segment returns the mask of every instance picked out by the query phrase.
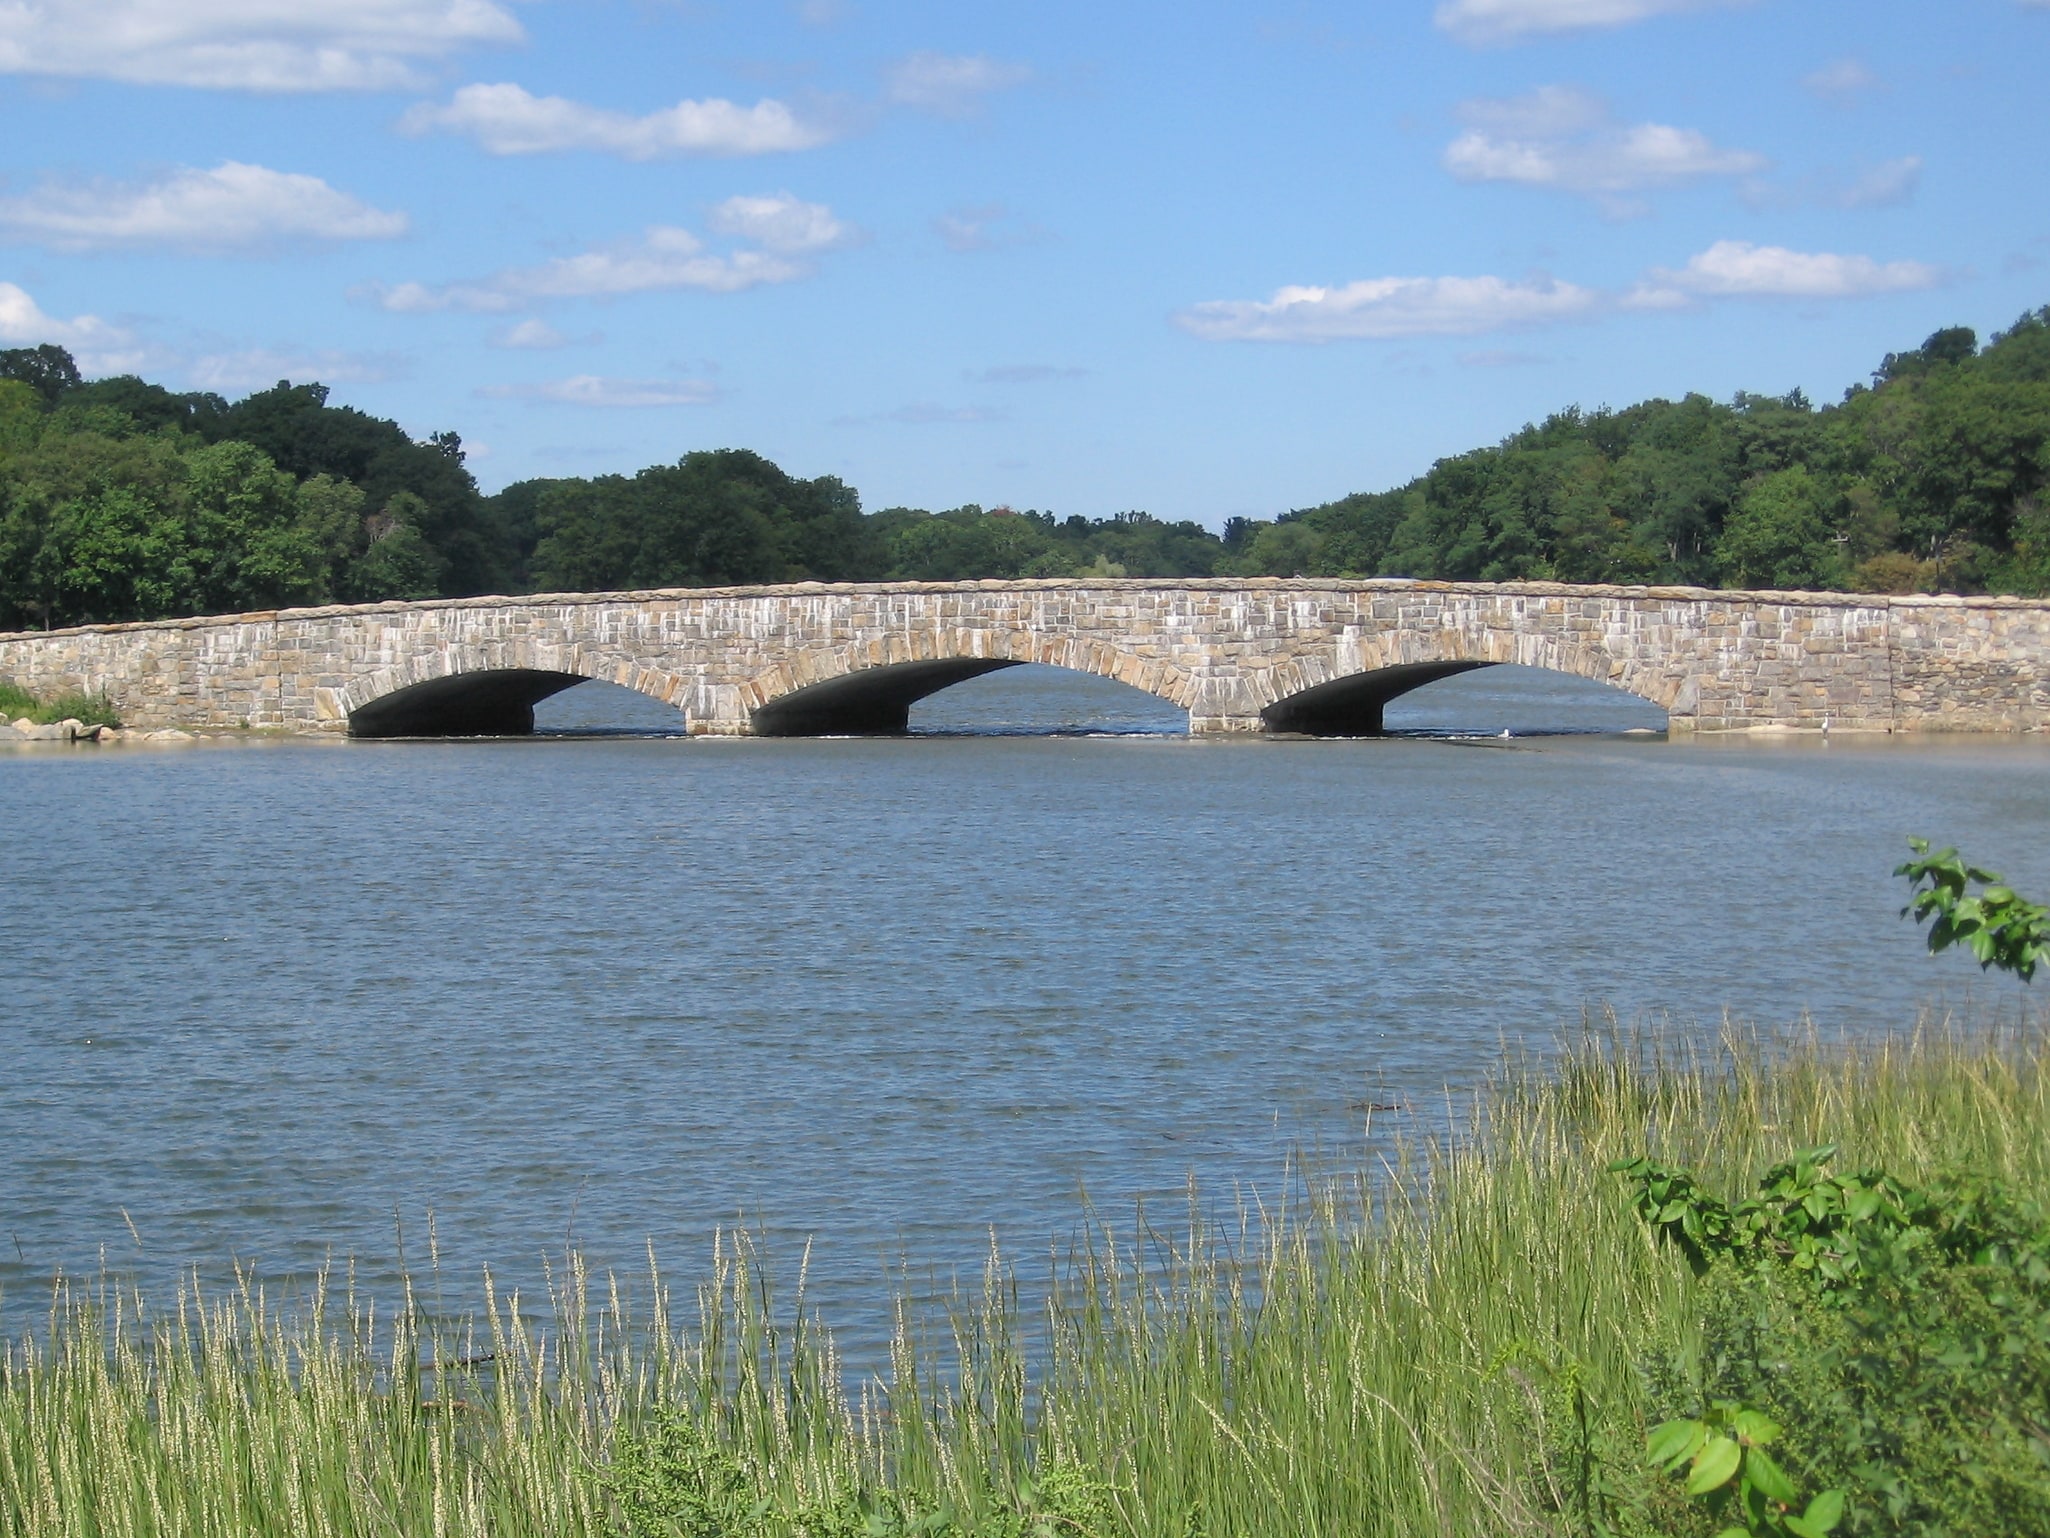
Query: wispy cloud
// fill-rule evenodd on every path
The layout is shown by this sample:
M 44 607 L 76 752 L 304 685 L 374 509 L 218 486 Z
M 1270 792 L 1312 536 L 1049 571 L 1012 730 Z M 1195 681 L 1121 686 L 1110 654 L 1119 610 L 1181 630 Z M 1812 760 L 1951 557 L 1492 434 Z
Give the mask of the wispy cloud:
M 1621 302 L 1626 308 L 1659 309 L 1686 307 L 1705 299 L 1741 297 L 1750 298 L 1835 299 L 1932 288 L 1945 280 L 1942 270 L 1929 264 L 1906 260 L 1883 262 L 1864 255 L 1798 251 L 1725 239 L 1714 244 L 1677 269 L 1655 268 Z
M 0 280 L 0 343 L 16 346 L 60 345 L 70 350 L 88 373 L 121 372 L 138 367 L 146 352 L 131 331 L 86 313 L 66 320 L 46 314 L 25 290 L 13 283 Z
M 1033 77 L 1028 66 L 996 60 L 987 55 L 951 55 L 923 50 L 903 58 L 889 68 L 885 76 L 885 95 L 892 103 L 951 117 L 966 117 L 981 110 L 991 95 L 1022 85 Z
M 1822 99 L 1840 105 L 1847 105 L 1880 88 L 1882 81 L 1862 60 L 1852 56 L 1845 56 L 1830 61 L 1802 77 L 1801 84 L 1805 90 Z
M 894 423 L 910 425 L 929 425 L 985 423 L 1005 420 L 1006 413 L 998 410 L 972 406 L 950 407 L 927 401 L 908 404 L 886 411 L 868 415 L 850 415 L 833 418 L 835 426 L 854 426 L 875 423 Z
M 1462 366 L 1495 369 L 1542 366 L 1551 363 L 1551 359 L 1545 355 L 1522 351 L 1497 349 L 1477 351 L 1460 354 L 1457 360 Z
M 1468 100 L 1457 109 L 1469 127 L 1445 149 L 1441 163 L 1463 183 L 1498 182 L 1546 188 L 1594 198 L 1614 215 L 1643 211 L 1633 195 L 1703 179 L 1752 175 L 1767 165 L 1763 155 L 1719 147 L 1698 131 L 1654 123 L 1628 125 L 1615 121 L 1603 100 L 1572 87 L 1547 86 L 1515 98 Z
M 1743 199 L 1754 208 L 1779 208 L 1809 205 L 1850 210 L 1897 206 L 1910 202 L 1917 191 L 1924 162 L 1919 156 L 1906 156 L 1852 172 L 1824 171 L 1782 187 L 1762 180 L 1745 184 Z
M 996 366 L 969 372 L 964 376 L 971 383 L 994 384 L 1026 384 L 1070 381 L 1088 377 L 1092 371 L 1085 368 L 1035 364 Z
M 1742 2 L 1746 0 L 1441 0 L 1434 15 L 1438 26 L 1463 43 L 1480 46 L 1508 44 L 1543 35 L 1623 27 L 1658 16 Z
M 201 389 L 223 392 L 245 391 L 287 378 L 316 379 L 331 383 L 378 382 L 405 376 L 410 370 L 410 360 L 400 353 L 278 347 L 260 347 L 200 355 L 190 360 L 184 369 L 191 382 Z
M 1494 277 L 1386 277 L 1340 286 L 1285 286 L 1267 301 L 1212 301 L 1189 306 L 1172 317 L 1177 325 L 1202 340 L 1319 343 L 1344 340 L 1476 335 L 1588 320 L 1612 311 L 1690 309 L 1712 300 L 1745 298 L 1840 299 L 1934 287 L 1947 279 L 1942 268 L 1910 260 L 1881 261 L 1864 255 L 1806 252 L 1724 239 L 1675 268 L 1653 267 L 1628 291 L 1602 290 L 1546 277 L 1515 281 Z M 1547 360 L 1513 351 L 1480 351 L 1460 356 L 1466 366 L 1501 367 Z
M 953 209 L 938 216 L 933 222 L 934 229 L 948 249 L 963 254 L 995 250 L 1032 244 L 1044 238 L 1045 231 L 1014 213 L 1001 202 Z
M 748 107 L 720 98 L 689 100 L 639 116 L 583 104 L 560 96 L 536 97 L 515 83 L 462 86 L 447 105 L 417 104 L 399 119 L 400 130 L 410 133 L 449 132 L 467 136 L 491 154 L 511 156 L 576 150 L 602 152 L 635 161 L 685 157 L 738 157 L 799 151 L 819 146 L 839 136 L 833 124 L 805 117 L 783 102 L 765 98 Z
M 717 233 L 756 244 L 769 251 L 790 255 L 820 253 L 849 246 L 861 239 L 859 230 L 837 218 L 826 205 L 803 201 L 786 191 L 768 195 L 741 195 L 726 199 L 711 210 L 710 227 Z
M 111 79 L 130 82 L 277 93 L 408 88 L 423 84 L 423 66 L 476 46 L 517 44 L 525 35 L 509 9 L 493 0 L 352 0 L 347 4 L 287 0 L 22 0 L 0 6 L 0 73 Z
M 707 405 L 719 399 L 721 393 L 713 382 L 701 379 L 636 379 L 582 374 L 551 381 L 490 386 L 478 389 L 479 396 L 526 401 L 535 404 L 564 404 L 598 408 L 664 408 Z
M 514 311 L 544 302 L 585 298 L 614 298 L 647 292 L 686 290 L 726 293 L 802 279 L 814 271 L 808 258 L 858 239 L 858 232 L 834 217 L 828 208 L 781 193 L 769 196 L 732 198 L 713 208 L 711 222 L 716 231 L 750 238 L 755 244 L 715 252 L 696 233 L 678 226 L 652 225 L 640 235 L 531 267 L 507 269 L 481 280 L 438 285 L 408 282 L 374 291 L 378 303 L 386 310 L 408 314 L 454 310 L 486 313 Z
M 1177 326 L 1204 340 L 1314 343 L 1350 339 L 1442 335 L 1459 336 L 1513 329 L 1584 317 L 1602 302 L 1599 292 L 1546 277 L 1518 282 L 1493 276 L 1451 277 L 1384 277 L 1333 287 L 1307 285 L 1284 287 L 1266 301 L 1211 301 L 1189 306 L 1174 317 Z
M 490 346 L 509 350 L 553 350 L 571 345 L 579 339 L 568 336 L 537 317 L 529 317 L 511 325 L 498 328 L 487 338 Z
M 146 183 L 52 182 L 22 197 L 0 199 L 0 238 L 38 243 L 66 250 L 160 247 L 202 251 L 262 250 L 284 243 L 390 239 L 406 233 L 407 215 L 373 207 L 313 176 L 275 171 L 258 165 L 226 160 L 213 169 L 179 168 Z

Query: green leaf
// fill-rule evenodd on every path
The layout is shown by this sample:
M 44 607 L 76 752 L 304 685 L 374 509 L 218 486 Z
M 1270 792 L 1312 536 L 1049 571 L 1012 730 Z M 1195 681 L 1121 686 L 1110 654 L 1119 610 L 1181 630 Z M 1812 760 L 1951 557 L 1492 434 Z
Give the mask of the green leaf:
M 1761 1411 L 1747 1407 L 1738 1410 L 1731 1418 L 1731 1429 L 1739 1438 L 1755 1446 L 1772 1442 L 1780 1435 L 1781 1427 Z
M 1838 1525 L 1844 1514 L 1846 1502 L 1845 1492 L 1839 1489 L 1831 1489 L 1818 1494 L 1808 1505 L 1801 1519 L 1816 1535 L 1826 1534 Z
M 1798 1500 L 1798 1493 L 1792 1481 L 1782 1468 L 1766 1453 L 1754 1447 L 1746 1457 L 1743 1468 L 1743 1479 L 1771 1501 L 1783 1506 L 1791 1506 Z
M 1692 1468 L 1685 1485 L 1688 1494 L 1698 1496 L 1720 1488 L 1736 1475 L 1742 1460 L 1742 1449 L 1734 1438 L 1719 1434 L 1709 1439 L 1693 1459 Z
M 1707 1437 L 1707 1429 L 1699 1420 L 1682 1419 L 1666 1422 L 1652 1429 L 1646 1437 L 1646 1462 L 1673 1468 L 1693 1457 Z

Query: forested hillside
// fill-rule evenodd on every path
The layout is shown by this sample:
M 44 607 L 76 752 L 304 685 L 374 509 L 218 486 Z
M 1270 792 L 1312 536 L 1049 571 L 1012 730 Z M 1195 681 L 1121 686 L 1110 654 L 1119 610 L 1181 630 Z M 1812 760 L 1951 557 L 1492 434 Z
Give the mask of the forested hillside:
M 507 592 L 789 581 L 1105 575 L 1381 575 L 1484 580 L 1538 579 L 1905 591 L 2050 592 L 2050 306 L 1980 346 L 1969 328 L 1941 330 L 1820 409 L 1799 394 L 1653 400 L 1621 409 L 1565 410 L 1494 445 L 1441 461 L 1405 487 L 1355 495 L 1268 521 L 1231 520 L 1223 534 L 1133 511 L 1103 520 L 967 505 L 939 513 L 896 507 L 865 516 L 854 489 L 831 477 L 803 481 L 749 450 L 697 451 L 631 475 L 525 481 L 482 496 L 452 431 L 414 442 L 397 424 L 329 403 L 323 385 L 283 383 L 234 403 L 125 376 L 87 381 L 57 346 L 0 351 L 0 628 L 26 628 L 319 603 Z
M 2046 499 L 2046 436 L 2050 436 L 2050 306 L 2024 317 L 1981 351 L 1969 328 L 1940 330 L 1916 350 L 1886 356 L 1869 385 L 1853 386 L 1839 405 L 1814 408 L 1798 391 L 1784 396 L 1741 395 L 1725 406 L 1698 395 L 1610 410 L 1567 409 L 1491 447 L 1444 460 L 1394 491 L 1350 496 L 1237 534 L 1241 571 L 1394 574 L 1452 579 L 1637 582 L 1898 592 L 1943 590 L 2041 593 L 2050 588 L 2050 499 Z

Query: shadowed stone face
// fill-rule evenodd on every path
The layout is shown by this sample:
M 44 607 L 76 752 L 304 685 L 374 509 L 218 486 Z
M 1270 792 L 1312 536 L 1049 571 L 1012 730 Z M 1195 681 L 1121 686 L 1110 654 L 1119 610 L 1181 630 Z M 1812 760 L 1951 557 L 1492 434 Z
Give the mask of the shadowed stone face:
M 247 726 L 379 736 L 497 734 L 530 730 L 533 703 L 586 677 L 622 684 L 680 708 L 693 734 L 901 732 L 912 702 L 950 684 L 1015 663 L 1042 662 L 1128 682 L 1188 710 L 1192 732 L 1375 732 L 1387 700 L 1441 676 L 1502 662 L 1554 669 L 1629 690 L 1667 710 L 1674 730 L 1784 725 L 1893 730 L 2035 730 L 2050 722 L 2050 604 L 2016 599 L 1719 592 L 1698 589 L 1275 579 L 1197 579 L 822 585 L 394 603 L 0 636 L 0 674 L 38 693 L 105 692 L 128 722 L 143 727 Z

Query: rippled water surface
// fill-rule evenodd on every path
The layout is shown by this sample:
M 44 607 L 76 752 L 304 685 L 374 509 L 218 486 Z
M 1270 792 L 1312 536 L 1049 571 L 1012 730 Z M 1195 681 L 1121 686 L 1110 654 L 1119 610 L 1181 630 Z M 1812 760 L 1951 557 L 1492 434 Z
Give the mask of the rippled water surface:
M 676 722 L 656 705 L 580 688 L 542 708 L 556 741 L 275 744 L 0 752 L 0 1286 L 10 1315 L 38 1297 L 52 1272 L 114 1264 L 154 1278 L 236 1256 L 279 1274 L 354 1254 L 370 1286 L 392 1275 L 400 1226 L 417 1264 L 431 1213 L 446 1276 L 529 1275 L 571 1235 L 600 1261 L 634 1265 L 651 1239 L 671 1271 L 697 1275 L 714 1226 L 746 1211 L 786 1255 L 812 1235 L 814 1290 L 832 1318 L 874 1322 L 888 1257 L 972 1263 L 991 1230 L 1028 1251 L 1071 1231 L 1083 1191 L 1114 1213 L 1139 1194 L 1273 1182 L 1292 1144 L 1334 1146 L 1357 1134 L 1363 1100 L 1432 1102 L 1485 1074 L 1505 1037 L 1544 1041 L 1602 1008 L 1713 1033 L 1726 1009 L 1777 1026 L 1808 1010 L 1826 1030 L 1895 1030 L 1941 990 L 2013 1011 L 2016 996 L 1954 957 L 1931 960 L 1899 919 L 1901 835 L 1925 831 L 2050 892 L 2050 744 L 2004 740 L 1666 741 L 1656 711 L 1592 687 L 1502 668 L 1432 686 L 1390 709 L 1390 727 L 1439 735 L 1352 742 L 1187 740 L 1178 713 L 1122 688 L 1026 668 L 963 685 L 918 708 L 911 740 L 723 741 L 577 734 L 606 725 L 659 734 Z

